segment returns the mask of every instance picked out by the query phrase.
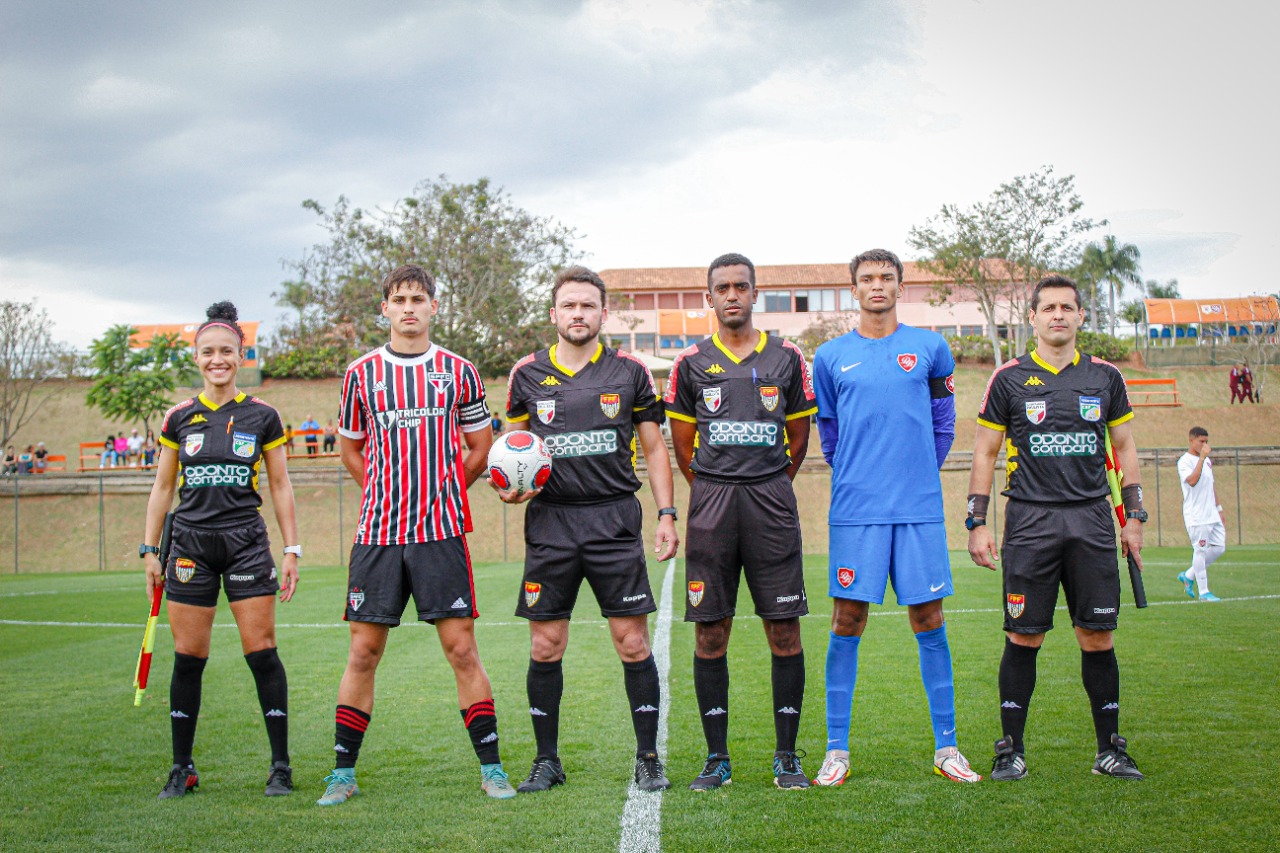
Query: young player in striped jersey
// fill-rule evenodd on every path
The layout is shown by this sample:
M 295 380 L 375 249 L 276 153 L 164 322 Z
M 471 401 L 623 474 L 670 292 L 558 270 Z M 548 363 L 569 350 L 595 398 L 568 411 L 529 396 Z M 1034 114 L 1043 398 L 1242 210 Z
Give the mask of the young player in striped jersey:
M 807 364 L 798 347 L 754 328 L 751 309 L 756 296 L 754 265 L 741 254 L 724 254 L 709 267 L 707 303 L 716 313 L 720 331 L 681 353 L 672 368 L 665 399 L 677 461 L 691 488 L 686 544 L 687 620 L 695 623 L 694 684 L 709 754 L 702 771 L 689 787 L 697 792 L 718 788 L 732 781 L 727 743 L 729 679 L 727 652 L 740 579 L 744 574 L 772 653 L 772 681 L 775 732 L 774 777 L 779 789 L 809 788 L 796 748 L 806 674 L 798 618 L 808 612 L 803 579 L 803 549 L 792 481 L 806 454 L 811 417 L 817 410 Z
M 465 535 L 470 529 L 466 489 L 484 470 L 493 435 L 483 385 L 474 364 L 430 342 L 430 322 L 437 309 L 434 278 L 418 265 L 404 265 L 391 272 L 383 283 L 382 315 L 390 321 L 390 343 L 357 359 L 346 369 L 340 413 L 341 459 L 364 491 L 350 563 L 346 618 L 350 624 L 350 655 L 339 690 L 336 717 L 336 765 L 318 805 L 337 805 L 359 792 L 353 771 L 373 707 L 375 674 L 392 627 L 398 625 L 410 595 L 414 600 L 419 620 L 434 624 L 457 684 L 460 712 L 481 765 L 481 788 L 491 797 L 504 799 L 516 796 L 499 759 L 497 723 L 490 683 L 479 656 L 473 621 L 478 614 Z
M 654 547 L 660 561 L 672 558 L 678 548 L 670 461 L 660 427 L 664 411 L 649 370 L 630 354 L 601 345 L 598 333 L 607 314 L 604 281 L 590 269 L 575 265 L 556 274 L 550 317 L 557 329 L 558 343 L 518 361 L 509 378 L 507 416 L 515 429 L 528 429 L 544 439 L 556 463 L 544 488 L 520 495 L 498 491 L 503 500 L 516 504 L 535 497 L 525 516 L 526 558 L 516 615 L 530 620 L 531 654 L 526 682 L 537 749 L 530 775 L 518 788 L 521 794 L 547 790 L 567 779 L 558 755 L 559 708 L 563 691 L 562 659 L 569 640 L 569 620 L 584 577 L 592 587 L 624 669 L 624 681 L 637 743 L 633 780 L 641 791 L 660 791 L 670 787 L 656 749 L 660 696 L 658 671 L 650 648 L 647 615 L 656 609 L 648 578 L 635 461 L 637 440 L 644 453 L 658 515 Z
M 939 472 L 954 438 L 953 358 L 945 340 L 935 332 L 899 324 L 895 308 L 902 289 L 902 264 L 894 253 L 878 248 L 856 256 L 849 267 L 860 309 L 860 327 L 817 348 L 814 370 L 822 451 L 832 470 L 829 522 L 829 591 L 834 603 L 826 666 L 828 750 L 815 783 L 825 786 L 841 785 L 849 771 L 849 731 L 860 640 L 867 623 L 869 603 L 882 604 L 890 580 L 899 604 L 905 605 L 918 647 L 921 674 L 933 724 L 935 773 L 957 782 L 980 781 L 957 747 L 953 673 L 941 599 L 953 593 Z

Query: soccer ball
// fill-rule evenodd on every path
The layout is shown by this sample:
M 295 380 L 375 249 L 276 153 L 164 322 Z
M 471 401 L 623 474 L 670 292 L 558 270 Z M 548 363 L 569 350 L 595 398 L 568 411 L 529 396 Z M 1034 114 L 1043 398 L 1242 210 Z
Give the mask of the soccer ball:
M 501 489 L 521 493 L 542 487 L 550 476 L 552 459 L 542 439 L 528 430 L 516 430 L 503 435 L 496 440 L 488 455 L 487 462 L 489 478 Z

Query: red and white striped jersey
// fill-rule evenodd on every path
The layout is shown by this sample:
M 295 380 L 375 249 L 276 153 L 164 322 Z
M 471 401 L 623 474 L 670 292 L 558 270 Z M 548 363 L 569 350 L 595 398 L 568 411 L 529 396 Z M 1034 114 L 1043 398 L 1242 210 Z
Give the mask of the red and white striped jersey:
M 462 535 L 471 529 L 462 459 L 462 433 L 491 428 L 483 384 L 473 363 L 434 344 L 424 354 L 409 356 L 394 354 L 387 345 L 365 354 L 347 367 L 342 394 L 339 433 L 351 439 L 364 439 L 365 480 L 355 544 L 389 545 L 436 541 Z

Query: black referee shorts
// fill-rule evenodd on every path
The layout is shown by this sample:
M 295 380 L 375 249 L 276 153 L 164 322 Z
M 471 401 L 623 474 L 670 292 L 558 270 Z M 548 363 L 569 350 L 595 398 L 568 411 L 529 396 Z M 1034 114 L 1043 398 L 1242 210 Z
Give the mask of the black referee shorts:
M 634 494 L 622 498 L 592 505 L 557 505 L 535 500 L 528 506 L 525 519 L 526 558 L 516 615 L 533 621 L 570 619 L 583 578 L 588 580 L 604 617 L 642 615 L 656 611 L 648 576 L 643 535 L 643 512 Z
M 1059 585 L 1063 588 L 1073 625 L 1087 630 L 1114 630 L 1117 626 L 1120 597 L 1120 581 L 1113 514 L 1106 498 L 1079 504 L 1043 504 L 1012 500 L 1007 503 L 1002 562 L 1005 618 L 1004 629 L 1009 632 L 1036 634 L 1052 630 Z
M 165 595 L 172 602 L 204 607 L 216 607 L 220 585 L 225 590 L 228 601 L 273 595 L 280 589 L 276 569 L 271 553 L 269 537 L 264 519 L 259 515 L 243 526 L 224 529 L 208 529 L 184 526 L 176 520 L 173 526 L 170 555 L 165 568 Z
M 713 622 L 735 615 L 740 578 L 745 575 L 758 617 L 774 621 L 807 615 L 808 611 L 803 574 L 803 551 L 796 499 L 790 478 L 784 472 L 760 482 L 731 483 L 695 476 L 692 484 L 686 538 L 686 574 L 687 590 L 685 622 Z

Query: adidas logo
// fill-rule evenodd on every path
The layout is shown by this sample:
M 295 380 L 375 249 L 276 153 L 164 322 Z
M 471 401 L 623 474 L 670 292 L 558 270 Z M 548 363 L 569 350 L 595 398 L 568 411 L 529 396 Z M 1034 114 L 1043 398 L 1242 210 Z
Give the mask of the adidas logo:
M 274 709 L 274 708 L 266 712 L 264 716 L 269 717 L 287 717 L 287 713 L 279 709 Z
M 1010 700 L 1007 700 L 1001 704 L 1001 708 L 1017 709 L 1021 709 L 1023 707 Z
M 657 712 L 658 708 L 648 704 L 644 704 L 634 709 L 634 712 L 639 713 L 650 713 Z
M 480 741 L 480 743 L 492 743 L 498 741 L 498 735 L 496 732 L 492 732 Z
M 1118 702 L 1112 702 L 1105 705 L 1100 709 L 1103 711 L 1118 711 L 1119 707 Z
M 709 374 L 720 374 L 725 372 L 725 369 L 721 365 L 717 363 L 709 367 L 706 371 Z
M 706 712 L 705 716 L 715 716 L 727 714 L 727 711 L 723 708 L 718 706 Z
M 348 750 L 340 744 L 336 744 L 333 751 L 341 753 L 348 753 Z
M 371 387 L 371 391 L 374 393 L 385 392 L 387 388 L 385 381 L 381 380 L 377 380 Z
M 529 712 L 532 716 L 549 716 L 543 711 L 535 707 L 530 707 Z
M 462 609 L 467 606 L 465 602 L 459 597 L 451 606 L 451 609 Z
M 189 716 L 183 712 L 179 710 L 174 710 L 170 712 L 171 718 L 189 718 Z
M 782 714 L 797 715 L 800 713 L 799 711 L 790 706 L 784 706 L 784 707 L 777 709 L 776 713 Z

